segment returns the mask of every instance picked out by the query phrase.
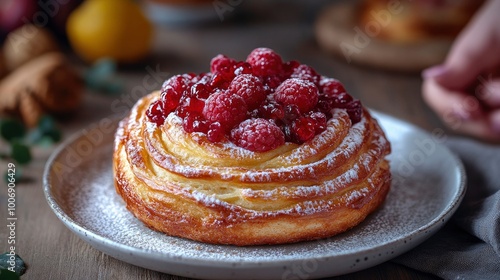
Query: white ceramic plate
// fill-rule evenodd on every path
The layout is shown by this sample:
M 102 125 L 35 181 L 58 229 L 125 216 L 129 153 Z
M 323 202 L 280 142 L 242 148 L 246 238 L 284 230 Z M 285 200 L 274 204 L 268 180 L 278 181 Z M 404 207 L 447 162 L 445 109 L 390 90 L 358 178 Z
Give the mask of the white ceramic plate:
M 385 203 L 362 223 L 348 232 L 323 240 L 276 246 L 242 247 L 211 245 L 168 236 L 150 229 L 145 226 L 126 210 L 124 203 L 114 191 L 112 165 L 113 133 L 96 126 L 80 132 L 60 146 L 48 161 L 44 175 L 44 190 L 48 203 L 60 220 L 81 238 L 97 249 L 120 260 L 142 267 L 167 273 L 188 277 L 210 279 L 298 279 L 326 277 L 358 271 L 384 262 L 415 247 L 433 234 L 446 223 L 457 208 L 465 193 L 465 174 L 461 163 L 447 148 L 440 144 L 441 138 L 426 133 L 409 124 L 380 113 L 373 113 L 389 136 L 393 150 L 390 157 L 393 183 Z

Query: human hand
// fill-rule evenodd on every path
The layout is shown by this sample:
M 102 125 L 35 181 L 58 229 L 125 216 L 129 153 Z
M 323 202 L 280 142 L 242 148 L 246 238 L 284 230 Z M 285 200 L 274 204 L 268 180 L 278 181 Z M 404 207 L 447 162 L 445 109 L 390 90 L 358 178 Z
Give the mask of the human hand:
M 484 4 L 455 41 L 444 63 L 425 70 L 421 73 L 424 79 L 422 91 L 424 99 L 428 104 L 451 129 L 490 141 L 500 141 L 500 8 L 500 0 L 490 0 Z

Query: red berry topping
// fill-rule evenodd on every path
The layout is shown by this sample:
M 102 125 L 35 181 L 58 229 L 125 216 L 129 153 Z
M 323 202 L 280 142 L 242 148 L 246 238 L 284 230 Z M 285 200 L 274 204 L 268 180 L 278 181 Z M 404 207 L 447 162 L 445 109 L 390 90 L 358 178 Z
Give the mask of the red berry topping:
M 241 96 L 245 101 L 249 110 L 251 110 L 258 107 L 266 98 L 266 93 L 263 84 L 259 78 L 250 74 L 241 74 L 243 75 L 236 76 L 229 86 L 228 91 L 234 94 Z
M 326 130 L 327 124 L 327 118 L 325 114 L 320 112 L 313 112 L 307 117 L 311 118 L 314 122 L 315 133 L 316 135 L 319 134 L 325 130 Z
M 273 100 L 268 100 L 258 108 L 258 115 L 263 118 L 266 119 L 279 120 L 284 118 L 285 116 L 285 111 L 282 105 Z
M 298 106 L 294 104 L 289 104 L 291 105 L 286 105 L 284 108 L 284 115 L 283 119 L 286 123 L 290 123 L 297 119 L 302 115 Z
M 239 124 L 240 125 L 231 131 L 231 138 L 237 146 L 256 152 L 265 152 L 276 148 L 284 144 L 285 140 L 284 134 L 279 127 L 270 121 L 262 118 L 255 119 L 249 119 Z
M 316 85 L 319 85 L 319 83 L 321 76 L 311 67 L 307 65 L 303 64 L 301 64 L 293 69 L 293 71 L 290 77 L 292 78 L 296 78 L 309 81 Z
M 210 82 L 210 87 L 214 89 L 227 89 L 229 85 L 233 78 L 229 79 L 222 74 L 220 73 L 216 73 L 212 75 Z
M 193 113 L 187 113 L 183 120 L 183 121 L 182 125 L 184 130 L 189 133 L 196 132 L 200 132 L 207 133 L 209 126 L 208 122 L 200 115 Z
M 233 141 L 236 145 L 257 152 L 264 152 L 282 145 L 285 141 L 300 144 L 310 140 L 327 129 L 327 120 L 332 117 L 332 109 L 338 108 L 346 111 L 353 125 L 362 119 L 364 109 L 360 102 L 347 93 L 344 87 L 338 80 L 321 76 L 312 67 L 292 60 L 284 63 L 279 55 L 269 48 L 258 48 L 251 52 L 245 61 L 238 61 L 223 55 L 218 55 L 211 60 L 210 72 L 198 74 L 190 73 L 173 76 L 162 85 L 160 99 L 153 102 L 146 112 L 147 118 L 156 125 L 162 125 L 169 114 L 174 113 L 182 119 L 182 127 L 187 132 L 205 133 L 209 142 Z
M 207 136 L 208 140 L 214 143 L 222 141 L 223 137 L 224 139 L 225 132 L 220 123 L 218 122 L 214 122 L 209 125 Z
M 187 91 L 189 89 L 190 83 L 194 77 L 192 75 L 188 74 L 183 74 L 185 75 L 177 75 L 173 76 L 163 83 L 162 87 L 162 91 L 163 91 L 168 87 L 172 87 L 175 92 L 180 96 L 182 96 L 186 90 Z
M 235 76 L 234 72 L 234 68 L 236 63 L 236 61 L 223 55 L 218 55 L 212 59 L 211 64 L 211 71 L 214 75 L 212 82 L 212 87 L 221 87 L 226 88 Z
M 238 95 L 232 93 L 228 91 L 220 91 L 213 94 L 207 99 L 203 112 L 204 117 L 211 122 L 219 122 L 224 129 L 226 131 L 232 128 L 241 122 L 246 118 L 247 106 L 243 98 Z
M 211 62 L 210 69 L 212 73 L 218 73 L 216 72 L 225 73 L 233 73 L 234 67 L 236 63 L 236 61 L 224 55 L 220 54 L 219 54 L 211 60 Z
M 328 98 L 332 98 L 342 93 L 346 93 L 346 91 L 343 85 L 338 80 L 331 78 L 325 78 L 320 81 L 320 89 L 323 94 L 324 95 Z
M 195 97 L 201 99 L 207 99 L 209 96 L 211 92 L 211 87 L 208 85 L 204 83 L 200 82 L 198 82 L 191 87 L 190 92 L 190 96 Z
M 264 82 L 267 95 L 268 94 L 274 93 L 276 89 L 283 81 L 283 80 L 280 76 L 276 75 L 274 76 L 265 76 L 264 78 Z
M 306 113 L 315 107 L 318 101 L 319 96 L 318 89 L 313 83 L 308 81 L 295 78 L 285 80 L 276 90 L 275 95 L 275 100 L 285 105 L 296 105 L 299 109 L 301 113 Z
M 302 143 L 307 141 L 311 139 L 316 135 L 315 132 L 316 129 L 315 122 L 312 118 L 308 117 L 301 117 L 297 119 L 292 123 L 292 131 L 294 135 L 294 139 L 299 143 Z
M 202 100 L 195 97 L 191 97 L 187 95 L 186 95 L 181 99 L 180 104 L 177 108 L 176 112 L 178 116 L 182 117 L 186 117 L 187 113 L 192 113 L 198 115 L 202 115 L 204 107 L 205 107 L 205 102 Z
M 155 100 L 149 107 L 146 112 L 146 114 L 150 121 L 155 123 L 159 126 L 163 124 L 166 117 L 166 115 L 164 115 L 163 104 L 164 103 L 160 100 Z
M 284 71 L 285 75 L 287 78 L 290 77 L 296 68 L 301 65 L 300 62 L 293 60 L 292 61 L 288 61 L 284 63 L 283 68 L 284 66 Z
M 171 86 L 167 86 L 162 89 L 161 94 L 161 99 L 164 104 L 163 107 L 164 111 L 165 109 L 165 114 L 167 114 L 173 111 L 178 107 L 180 99 L 181 99 L 182 95 L 183 94 L 177 91 Z
M 353 101 L 352 96 L 347 93 L 343 85 L 338 80 L 331 78 L 323 78 L 320 82 L 320 87 L 321 91 L 320 98 L 318 106 L 320 111 L 324 112 L 328 112 L 335 108 L 346 108 L 347 104 Z
M 252 67 L 254 75 L 261 76 L 270 76 L 279 75 L 283 74 L 283 63 L 281 57 L 277 53 L 272 50 L 268 48 L 257 48 L 252 51 L 249 55 L 246 60 Z
M 349 103 L 345 105 L 346 110 L 350 118 L 352 123 L 354 124 L 360 121 L 362 117 L 363 111 L 363 109 L 360 101 L 358 100 L 354 100 Z
M 238 75 L 247 74 L 251 74 L 253 73 L 252 66 L 247 62 L 239 61 L 234 67 L 234 74 L 238 76 Z

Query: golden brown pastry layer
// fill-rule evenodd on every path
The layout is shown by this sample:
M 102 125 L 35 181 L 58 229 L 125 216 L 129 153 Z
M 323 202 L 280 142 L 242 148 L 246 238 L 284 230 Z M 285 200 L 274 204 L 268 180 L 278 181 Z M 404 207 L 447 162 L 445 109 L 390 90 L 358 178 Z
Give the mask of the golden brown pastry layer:
M 391 178 L 388 161 L 384 158 L 390 151 L 390 145 L 378 124 L 365 109 L 362 121 L 352 126 L 345 110 L 335 108 L 326 130 L 310 141 L 300 145 L 288 143 L 276 149 L 262 153 L 255 153 L 236 146 L 230 142 L 210 143 L 202 133 L 185 133 L 181 126 L 181 120 L 173 113 L 168 116 L 163 126 L 157 126 L 147 121 L 145 113 L 150 103 L 159 98 L 159 93 L 155 92 L 138 101 L 127 118 L 121 121 L 115 138 L 114 165 L 116 190 L 124 199 L 129 210 L 149 227 L 172 235 L 209 243 L 238 245 L 277 244 L 324 238 L 346 231 L 362 221 L 382 203 L 389 190 Z

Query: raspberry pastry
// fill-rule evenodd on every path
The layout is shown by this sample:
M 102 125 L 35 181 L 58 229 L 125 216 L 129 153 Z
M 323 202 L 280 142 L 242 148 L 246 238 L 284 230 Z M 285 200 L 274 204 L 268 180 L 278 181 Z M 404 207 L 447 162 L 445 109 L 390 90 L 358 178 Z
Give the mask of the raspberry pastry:
M 312 67 L 293 61 L 283 62 L 281 57 L 271 49 L 260 48 L 251 52 L 245 61 L 236 61 L 221 54 L 212 59 L 210 73 L 186 74 L 174 76 L 165 82 L 159 92 L 154 92 L 138 101 L 126 118 L 121 121 L 115 139 L 114 161 L 115 187 L 132 213 L 151 228 L 171 235 L 209 243 L 238 245 L 281 244 L 329 237 L 347 230 L 358 224 L 383 203 L 390 186 L 389 162 L 384 158 L 390 151 L 390 145 L 377 122 L 358 100 L 349 95 L 339 81 L 319 75 Z

